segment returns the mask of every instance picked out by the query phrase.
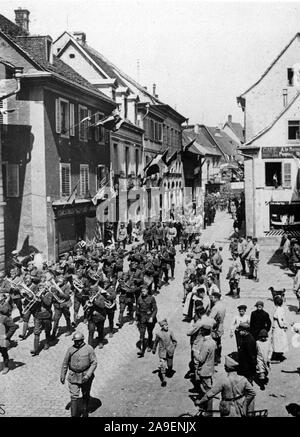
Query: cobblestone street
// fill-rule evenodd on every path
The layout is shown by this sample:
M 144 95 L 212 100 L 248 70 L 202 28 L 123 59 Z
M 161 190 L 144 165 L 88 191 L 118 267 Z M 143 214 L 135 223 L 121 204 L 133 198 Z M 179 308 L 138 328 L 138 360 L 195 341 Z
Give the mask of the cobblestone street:
M 168 382 L 167 387 L 163 388 L 155 371 L 158 363 L 158 356 L 147 352 L 144 358 L 138 359 L 136 344 L 139 338 L 137 326 L 125 324 L 122 329 L 109 339 L 102 350 L 96 349 L 98 364 L 92 389 L 91 416 L 176 416 L 187 411 L 193 412 L 195 408 L 189 391 L 192 387 L 191 382 L 183 377 L 187 371 L 190 354 L 189 338 L 185 335 L 189 325 L 182 321 L 182 281 L 184 269 L 184 254 L 178 254 L 174 281 L 168 286 L 164 286 L 157 297 L 158 311 L 158 321 L 166 316 L 178 342 L 174 363 L 175 374 Z M 32 335 L 24 341 L 18 341 L 18 345 L 10 350 L 11 366 L 12 370 L 6 375 L 0 374 L 0 403 L 5 404 L 6 416 L 70 416 L 66 407 L 70 401 L 67 385 L 61 385 L 59 380 L 61 363 L 67 348 L 71 343 L 71 337 L 66 337 L 62 333 L 57 344 L 52 346 L 48 351 L 42 351 L 38 357 L 31 357 L 30 352 L 33 340 Z M 229 263 L 228 238 L 232 230 L 232 220 L 226 212 L 217 213 L 215 224 L 204 230 L 201 238 L 203 242 L 214 242 L 223 247 L 224 266 L 221 279 L 221 288 L 227 311 L 225 322 L 225 333 L 223 339 L 223 355 L 235 350 L 235 340 L 229 337 L 229 328 L 237 306 L 242 303 L 247 304 L 249 314 L 258 298 L 264 300 L 266 310 L 272 315 L 273 307 L 269 286 L 276 288 L 286 287 L 286 300 L 290 321 L 300 321 L 300 316 L 295 314 L 297 302 L 292 291 L 292 278 L 289 271 L 281 269 L 278 263 L 271 260 L 276 247 L 272 246 L 261 246 L 260 279 L 258 283 L 242 278 L 241 283 L 241 300 L 233 300 L 225 295 L 228 291 L 228 284 L 225 279 Z M 288 416 L 284 406 L 292 402 L 299 403 L 300 380 L 297 371 L 299 364 L 299 349 L 293 348 L 290 342 L 290 349 L 284 362 L 272 365 L 269 383 L 265 391 L 260 391 L 256 385 L 256 409 L 268 408 L 270 416 Z M 87 327 L 82 322 L 79 327 L 87 337 Z M 217 369 L 216 378 L 223 370 L 223 362 Z M 16 341 L 20 332 L 19 328 L 14 337 Z M 218 408 L 218 401 L 214 401 L 214 408 Z M 292 334 L 289 328 L 289 339 Z

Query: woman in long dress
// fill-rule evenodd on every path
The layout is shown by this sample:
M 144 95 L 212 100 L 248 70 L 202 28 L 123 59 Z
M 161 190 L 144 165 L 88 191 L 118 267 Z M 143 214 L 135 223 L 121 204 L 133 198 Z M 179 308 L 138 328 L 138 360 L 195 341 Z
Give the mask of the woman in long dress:
M 275 311 L 273 315 L 273 319 L 271 335 L 271 344 L 272 346 L 274 359 L 281 361 L 284 359 L 284 354 L 289 350 L 287 334 L 286 332 L 288 328 L 288 323 L 287 316 L 285 310 L 283 306 L 283 298 L 280 296 L 275 296 L 274 300 L 275 306 Z

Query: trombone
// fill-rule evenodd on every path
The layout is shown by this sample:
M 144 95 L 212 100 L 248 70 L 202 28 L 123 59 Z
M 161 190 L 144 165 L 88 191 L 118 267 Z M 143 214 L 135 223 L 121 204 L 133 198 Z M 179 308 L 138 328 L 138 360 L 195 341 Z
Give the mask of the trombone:
M 32 307 L 33 307 L 35 303 L 40 302 L 40 300 L 42 296 L 45 292 L 49 291 L 47 286 L 37 291 L 36 295 L 34 292 L 32 292 L 33 296 L 29 303 L 23 308 L 23 311 L 25 315 Z

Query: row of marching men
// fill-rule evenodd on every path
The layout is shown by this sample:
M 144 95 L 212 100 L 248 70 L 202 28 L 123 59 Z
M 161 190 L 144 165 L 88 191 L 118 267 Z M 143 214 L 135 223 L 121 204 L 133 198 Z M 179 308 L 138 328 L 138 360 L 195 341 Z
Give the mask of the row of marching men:
M 11 317 L 14 306 L 20 312 L 19 322 L 23 322 L 22 331 L 19 336 L 22 341 L 28 337 L 30 319 L 34 321 L 32 356 L 38 355 L 42 348 L 40 337 L 44 330 L 45 338 L 43 349 L 49 349 L 50 345 L 60 334 L 60 320 L 63 315 L 66 323 L 65 335 L 70 335 L 82 318 L 78 316 L 83 313 L 83 321 L 87 324 L 89 334 L 88 343 L 93 346 L 95 331 L 98 331 L 98 347 L 103 349 L 104 339 L 104 325 L 107 318 L 109 325 L 109 336 L 112 337 L 115 331 L 114 322 L 117 306 L 119 310 L 117 323 L 118 329 L 122 327 L 125 321 L 137 321 L 140 333 L 140 347 L 139 356 L 144 356 L 146 347 L 151 348 L 152 340 L 152 332 L 156 322 L 157 305 L 154 295 L 158 293 L 163 283 L 167 285 L 174 277 L 176 251 L 171 242 L 157 246 L 148 253 L 143 243 L 127 252 L 116 243 L 114 247 L 105 248 L 102 244 L 87 247 L 82 240 L 73 250 L 62 255 L 58 262 L 43 263 L 42 268 L 36 267 L 32 257 L 21 258 L 15 253 L 9 273 L 2 281 L 0 297 L 0 328 L 1 338 L 0 349 L 4 362 L 3 374 L 9 371 L 9 361 L 8 352 L 11 340 L 18 326 Z M 124 272 L 124 260 L 128 257 L 129 269 Z M 148 331 L 148 342 L 145 341 L 145 332 Z M 73 321 L 71 313 L 71 307 L 73 307 Z M 124 316 L 127 309 L 127 317 Z

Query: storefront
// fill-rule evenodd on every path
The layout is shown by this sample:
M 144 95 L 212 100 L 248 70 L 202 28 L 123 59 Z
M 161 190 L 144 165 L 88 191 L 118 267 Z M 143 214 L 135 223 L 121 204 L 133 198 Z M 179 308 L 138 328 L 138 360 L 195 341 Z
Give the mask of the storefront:
M 62 253 L 72 249 L 78 240 L 81 238 L 85 240 L 87 239 L 92 240 L 97 229 L 96 209 L 95 205 L 90 201 L 85 201 L 77 204 L 77 201 L 74 205 L 64 204 L 54 204 L 53 208 L 55 216 L 55 236 L 56 256 L 58 256 Z
M 296 230 L 300 230 L 300 201 L 284 202 L 278 201 L 274 201 L 269 203 L 270 213 L 270 229 Z

